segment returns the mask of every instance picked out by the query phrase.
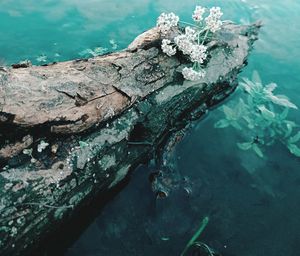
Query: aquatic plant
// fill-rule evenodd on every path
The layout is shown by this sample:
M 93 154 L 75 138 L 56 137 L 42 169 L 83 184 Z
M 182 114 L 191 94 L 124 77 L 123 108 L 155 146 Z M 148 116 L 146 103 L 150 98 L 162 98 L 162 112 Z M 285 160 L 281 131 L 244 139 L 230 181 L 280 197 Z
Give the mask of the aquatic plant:
M 109 52 L 109 48 L 98 46 L 100 47 L 96 47 L 93 49 L 89 48 L 82 50 L 84 51 L 79 52 L 80 57 L 85 58 L 100 56 Z M 110 49 L 114 51 L 118 49 L 118 47 L 119 47 L 117 43 L 114 39 L 109 39 Z
M 204 19 L 204 15 L 207 9 L 197 5 L 192 16 L 194 24 L 181 21 L 174 13 L 162 13 L 157 20 L 157 26 L 163 36 L 166 36 L 173 28 L 178 26 L 178 23 L 189 25 L 185 27 L 184 33 L 181 33 L 172 40 L 165 38 L 162 41 L 161 47 L 163 52 L 169 56 L 172 56 L 176 54 L 177 50 L 181 51 L 183 54 L 188 55 L 193 64 L 192 67 L 187 67 L 183 68 L 182 73 L 185 79 L 193 81 L 199 80 L 205 76 L 205 72 L 202 65 L 207 58 L 207 53 L 208 49 L 206 45 L 208 37 L 210 37 L 221 28 L 222 24 L 221 18 L 223 14 L 221 11 L 220 7 L 212 7 L 209 11 L 209 15 Z
M 246 94 L 246 103 L 243 98 L 240 98 L 239 103 L 233 108 L 225 105 L 222 109 L 225 117 L 214 124 L 216 128 L 225 128 L 230 126 L 242 132 L 243 135 L 246 141 L 237 143 L 238 147 L 243 150 L 253 150 L 259 157 L 263 157 L 263 147 L 272 145 L 276 142 L 279 142 L 286 146 L 292 154 L 300 157 L 300 147 L 296 144 L 300 142 L 300 131 L 295 131 L 295 128 L 300 127 L 295 122 L 287 119 L 288 115 L 289 109 L 297 109 L 297 106 L 290 101 L 285 95 L 275 95 L 274 92 L 277 86 L 275 83 L 271 83 L 265 86 L 263 85 L 258 73 L 254 70 L 251 82 L 248 78 L 244 78 L 240 85 L 243 90 Z
M 100 47 L 95 47 L 94 49 L 90 49 L 90 48 L 84 50 L 79 53 L 80 56 L 84 58 L 93 57 L 99 56 L 104 54 L 108 52 L 108 48 Z
M 209 220 L 209 217 L 207 216 L 205 217 L 204 217 L 199 227 L 187 244 L 184 249 L 182 253 L 181 252 L 181 256 L 184 256 L 190 248 L 200 243 L 196 240 L 198 240 L 200 236 L 203 232 L 208 224 Z
M 27 155 L 31 157 L 31 163 L 35 163 L 36 161 L 37 160 L 33 157 L 32 152 L 33 154 L 33 149 L 31 148 L 29 149 L 25 149 L 23 150 L 23 154 Z
M 114 39 L 110 39 L 109 42 L 111 46 L 112 50 L 116 50 L 118 47 L 118 45 Z
M 44 54 L 42 54 L 36 58 L 36 61 L 39 62 L 47 62 L 48 57 Z
M 42 141 L 38 144 L 37 149 L 37 151 L 41 153 L 43 150 L 49 146 L 49 143 L 48 143 L 43 140 L 40 140 Z

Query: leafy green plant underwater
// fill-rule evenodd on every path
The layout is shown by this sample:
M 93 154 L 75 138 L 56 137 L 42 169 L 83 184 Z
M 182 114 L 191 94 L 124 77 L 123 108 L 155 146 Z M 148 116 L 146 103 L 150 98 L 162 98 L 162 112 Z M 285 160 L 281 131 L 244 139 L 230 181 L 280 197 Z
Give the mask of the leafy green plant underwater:
M 234 108 L 224 105 L 222 109 L 226 118 L 224 118 L 215 123 L 215 128 L 220 128 L 233 127 L 237 130 L 241 131 L 243 136 L 245 137 L 245 141 L 237 143 L 238 147 L 243 150 L 252 150 L 260 157 L 264 156 L 263 151 L 263 147 L 272 145 L 276 142 L 280 142 L 288 148 L 291 153 L 300 158 L 300 133 L 299 126 L 293 121 L 287 119 L 288 115 L 289 109 L 297 109 L 297 106 L 290 101 L 285 95 L 275 95 L 274 92 L 277 86 L 275 83 L 271 83 L 265 86 L 263 85 L 258 73 L 254 70 L 251 82 L 248 78 L 243 78 L 243 82 L 239 83 L 241 87 L 246 94 L 246 100 L 240 98 L 239 102 Z
M 181 256 L 185 256 L 192 248 L 197 250 L 201 250 L 208 256 L 215 256 L 217 255 L 214 250 L 204 243 L 199 241 L 199 238 L 201 234 L 202 234 L 209 222 L 209 217 L 207 216 L 205 217 L 204 217 L 199 227 L 194 234 L 185 247 L 183 251 L 180 255 Z

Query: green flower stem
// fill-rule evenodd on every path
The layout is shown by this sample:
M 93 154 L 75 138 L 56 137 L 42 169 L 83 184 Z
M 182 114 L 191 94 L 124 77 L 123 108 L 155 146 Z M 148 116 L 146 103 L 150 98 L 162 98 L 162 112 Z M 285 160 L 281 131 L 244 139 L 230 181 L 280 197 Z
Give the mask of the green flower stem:
M 207 28 L 205 35 L 204 34 L 204 38 L 201 44 L 203 45 L 208 35 L 209 31 Z
M 182 21 L 179 21 L 179 23 L 181 23 L 195 27 L 199 28 L 200 27 L 194 24 Z
M 192 68 L 194 69 L 192 70 L 199 71 L 201 67 L 199 63 L 198 62 L 194 62 Z

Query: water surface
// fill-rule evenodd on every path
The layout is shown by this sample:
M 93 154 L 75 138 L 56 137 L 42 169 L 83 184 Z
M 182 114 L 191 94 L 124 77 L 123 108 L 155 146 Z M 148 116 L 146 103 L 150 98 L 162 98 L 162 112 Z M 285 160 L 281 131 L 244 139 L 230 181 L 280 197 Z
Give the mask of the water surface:
M 233 129 L 214 130 L 213 125 L 221 116 L 221 112 L 215 108 L 204 120 L 195 123 L 183 140 L 178 144 L 170 163 L 178 177 L 187 179 L 188 183 L 177 188 L 164 200 L 155 200 L 148 178 L 154 167 L 141 167 L 135 172 L 129 185 L 108 204 L 94 222 L 82 234 L 78 240 L 66 250 L 66 255 L 178 255 L 205 215 L 209 215 L 211 220 L 202 238 L 204 242 L 217 249 L 225 255 L 266 256 L 298 255 L 300 250 L 300 161 L 279 144 L 268 148 L 265 159 L 261 159 L 249 152 L 241 152 L 235 145 L 240 135 Z M 161 12 L 173 11 L 189 22 L 191 13 L 196 4 L 209 6 L 218 5 L 222 7 L 226 19 L 245 24 L 261 19 L 264 26 L 246 67 L 240 76 L 250 76 L 253 70 L 258 70 L 264 82 L 275 82 L 279 85 L 278 92 L 286 95 L 300 107 L 300 28 L 300 2 L 295 0 L 265 0 L 198 1 L 160 0 L 155 1 L 145 0 L 97 0 L 53 0 L 41 1 L 1 0 L 0 5 L 0 62 L 8 64 L 28 59 L 37 65 L 52 61 L 62 61 L 124 48 L 140 33 L 154 25 L 157 17 Z M 235 93 L 226 103 L 233 105 L 239 101 L 240 93 Z M 291 111 L 291 117 L 300 124 L 299 111 Z M 192 193 L 187 193 L 187 187 Z

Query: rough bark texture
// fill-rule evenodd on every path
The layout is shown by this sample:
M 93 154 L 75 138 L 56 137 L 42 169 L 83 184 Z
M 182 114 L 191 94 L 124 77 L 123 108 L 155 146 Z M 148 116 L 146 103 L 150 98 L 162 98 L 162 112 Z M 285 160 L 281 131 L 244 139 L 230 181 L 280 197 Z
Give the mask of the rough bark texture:
M 171 132 L 182 127 L 192 118 L 200 117 L 211 106 L 221 101 L 233 91 L 237 85 L 237 74 L 245 64 L 250 49 L 257 36 L 259 25 L 241 26 L 226 24 L 215 40 L 210 43 L 210 56 L 205 68 L 207 75 L 199 82 L 184 81 L 179 71 L 187 61 L 183 55 L 168 57 L 162 53 L 159 46 L 160 36 L 156 28 L 149 30 L 137 38 L 126 50 L 90 59 L 70 61 L 43 66 L 35 66 L 0 69 L 0 162 L 2 170 L 0 174 L 0 255 L 16 255 L 25 251 L 49 232 L 55 230 L 55 226 L 72 215 L 74 209 L 82 207 L 87 200 L 95 195 L 108 190 L 120 182 L 130 170 L 149 157 L 165 140 Z M 41 153 L 37 149 L 41 139 L 50 144 Z M 32 155 L 23 153 L 25 149 L 33 148 Z M 173 31 L 172 37 L 179 31 Z

